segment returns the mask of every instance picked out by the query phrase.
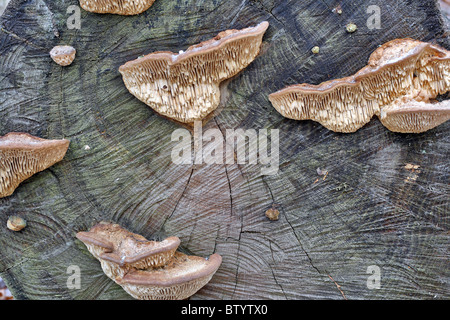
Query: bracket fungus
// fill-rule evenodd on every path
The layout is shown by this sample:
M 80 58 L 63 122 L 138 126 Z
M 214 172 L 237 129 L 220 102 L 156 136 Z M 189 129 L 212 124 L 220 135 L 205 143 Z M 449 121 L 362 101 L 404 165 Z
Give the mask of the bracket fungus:
M 69 145 L 69 141 L 65 139 L 59 140 L 49 140 L 36 137 L 26 133 L 11 132 L 0 138 L 0 198 L 10 196 L 19 185 L 22 182 L 36 173 L 44 170 L 62 160 L 66 153 Z
M 56 46 L 50 51 L 50 55 L 53 60 L 58 64 L 62 66 L 67 66 L 71 64 L 75 58 L 76 53 L 76 49 L 71 46 L 63 45 L 65 46 Z
M 274 221 L 275 221 L 279 219 L 279 214 L 281 213 L 277 209 L 273 207 L 273 208 L 268 209 L 265 213 L 266 216 L 269 220 Z
M 436 45 L 411 39 L 397 39 L 386 43 L 373 52 L 370 57 L 368 65 L 352 76 L 340 79 L 327 81 L 317 85 L 305 84 L 293 85 L 269 95 L 269 99 L 277 111 L 285 117 L 298 120 L 306 120 L 310 119 L 318 122 L 330 130 L 347 133 L 356 131 L 370 121 L 373 115 L 377 115 L 382 123 L 391 131 L 406 133 L 418 133 L 426 131 L 439 125 L 450 119 L 450 101 L 436 102 L 437 96 L 444 94 L 450 90 L 450 52 Z
M 189 256 L 180 252 L 176 252 L 171 260 L 169 264 L 159 269 L 151 270 L 135 270 L 128 273 L 121 279 L 117 281 L 124 289 L 128 293 L 136 299 L 145 300 L 163 299 L 166 300 L 183 300 L 193 295 L 201 288 L 209 282 L 221 263 L 222 259 L 220 255 L 214 254 L 207 259 L 195 256 Z
M 108 13 L 122 15 L 136 15 L 141 13 L 145 11 L 151 7 L 156 0 L 80 0 L 80 5 L 84 10 L 96 13 Z
M 181 241 L 176 237 L 170 237 L 160 242 L 156 241 L 150 241 L 140 235 L 132 233 L 116 224 L 101 222 L 86 232 L 78 232 L 76 236 L 85 244 L 92 255 L 100 261 L 103 270 L 106 275 L 120 285 L 128 293 L 136 299 L 145 300 L 171 300 L 188 298 L 208 283 L 221 264 L 221 255 L 213 254 L 209 259 L 193 256 L 189 256 L 176 251 Z
M 192 123 L 197 120 L 202 120 L 216 109 L 220 102 L 220 94 L 219 83 L 235 75 L 248 66 L 259 54 L 263 36 L 269 25 L 265 20 L 256 26 L 238 30 L 228 30 L 221 32 L 214 38 L 196 45 L 189 47 L 186 51 L 175 54 L 171 52 L 155 52 L 126 63 L 119 68 L 126 86 L 133 95 L 164 116 L 183 123 Z

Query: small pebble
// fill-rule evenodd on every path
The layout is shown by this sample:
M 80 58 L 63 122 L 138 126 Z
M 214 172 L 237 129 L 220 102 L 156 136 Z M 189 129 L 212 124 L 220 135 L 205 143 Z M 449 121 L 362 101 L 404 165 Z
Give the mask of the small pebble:
M 350 23 L 346 25 L 346 28 L 347 32 L 352 33 L 356 31 L 357 30 L 357 26 L 353 23 Z
M 23 218 L 16 216 L 10 216 L 7 222 L 7 228 L 13 231 L 19 231 L 26 227 L 26 222 Z
M 66 46 L 57 46 L 53 48 L 50 52 L 50 55 L 53 60 L 58 64 L 62 66 L 67 66 L 71 64 L 75 58 L 76 52 L 76 51 L 73 47 L 64 45 Z
M 280 213 L 277 209 L 271 208 L 272 209 L 268 209 L 265 214 L 267 218 L 268 218 L 273 221 L 275 221 L 279 219 L 279 215 Z

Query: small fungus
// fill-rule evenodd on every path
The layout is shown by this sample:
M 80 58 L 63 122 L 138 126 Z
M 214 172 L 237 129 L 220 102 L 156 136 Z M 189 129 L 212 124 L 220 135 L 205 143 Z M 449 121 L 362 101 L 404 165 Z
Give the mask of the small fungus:
M 19 231 L 25 228 L 27 224 L 26 222 L 27 221 L 22 218 L 17 216 L 10 216 L 8 219 L 7 224 L 7 228 L 13 231 Z
M 80 0 L 80 5 L 84 10 L 96 13 L 101 13 L 103 14 L 108 13 L 122 15 L 136 15 L 141 13 L 145 11 L 151 7 L 156 0 Z
M 267 210 L 265 214 L 267 218 L 271 220 L 271 221 L 275 221 L 279 219 L 279 215 L 280 213 L 277 209 L 273 208 L 271 208 Z
M 347 32 L 352 33 L 356 31 L 357 31 L 357 25 L 353 23 L 350 23 L 346 25 L 346 28 Z
M 269 23 L 265 21 L 256 26 L 239 30 L 229 30 L 221 32 L 214 38 L 190 47 L 185 51 L 175 54 L 171 52 L 155 52 L 124 64 L 119 69 L 127 88 L 133 95 L 164 116 L 183 123 L 192 123 L 197 120 L 202 120 L 219 106 L 220 98 L 219 83 L 235 75 L 248 66 L 256 57 L 260 51 L 263 36 L 268 27 Z
M 320 47 L 318 46 L 314 46 L 311 51 L 313 52 L 311 53 L 318 54 L 320 51 Z
M 56 46 L 50 51 L 50 55 L 53 60 L 58 64 L 62 66 L 67 66 L 71 64 L 75 58 L 76 52 L 74 48 L 70 46 L 65 45 L 63 46 Z
M 10 196 L 19 185 L 22 182 L 36 173 L 44 170 L 62 160 L 66 153 L 69 145 L 69 141 L 65 139 L 59 140 L 51 140 L 43 139 L 24 133 L 12 132 L 0 138 L 0 198 Z
M 436 45 L 409 39 L 397 39 L 384 44 L 372 53 L 367 66 L 362 69 L 352 76 L 340 79 L 327 81 L 317 85 L 305 84 L 293 85 L 269 95 L 269 99 L 277 111 L 287 118 L 302 120 L 310 119 L 319 122 L 328 129 L 338 132 L 354 132 L 369 122 L 373 115 L 377 115 L 382 123 L 391 131 L 407 133 L 417 133 L 426 131 L 439 125 L 450 119 L 450 99 L 439 102 L 435 100 L 438 95 L 442 95 L 450 90 L 450 52 Z
M 120 285 L 134 298 L 144 300 L 152 300 L 185 299 L 194 294 L 210 280 L 221 264 L 221 256 L 215 253 L 208 259 L 186 255 L 176 251 L 180 243 L 179 237 L 170 237 L 162 241 L 150 241 L 140 235 L 132 233 L 116 224 L 101 222 L 93 227 L 87 232 L 77 232 L 77 238 L 83 242 L 94 257 L 100 261 L 103 270 L 106 275 Z

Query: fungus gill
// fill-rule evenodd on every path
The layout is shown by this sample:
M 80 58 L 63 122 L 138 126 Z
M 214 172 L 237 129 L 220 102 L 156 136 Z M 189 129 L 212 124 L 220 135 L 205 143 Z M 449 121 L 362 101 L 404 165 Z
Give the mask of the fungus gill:
M 175 54 L 171 52 L 155 52 L 124 64 L 119 69 L 127 88 L 132 94 L 162 115 L 183 123 L 192 123 L 197 120 L 202 120 L 219 106 L 220 98 L 219 83 L 235 75 L 250 64 L 259 53 L 263 36 L 268 27 L 268 22 L 264 21 L 258 25 L 240 30 L 229 30 L 221 32 L 214 38 L 190 47 L 185 51 Z
M 94 257 L 100 261 L 102 269 L 107 276 L 123 287 L 125 291 L 137 299 L 144 300 L 160 300 L 185 299 L 194 294 L 210 280 L 221 264 L 221 256 L 215 253 L 208 259 L 186 255 L 176 251 L 180 243 L 179 237 L 170 237 L 160 242 L 147 240 L 143 236 L 132 233 L 116 224 L 101 222 L 93 227 L 87 232 L 78 232 L 76 237 L 83 242 Z
M 397 105 L 397 107 L 390 106 L 382 109 L 379 118 L 381 122 L 385 127 L 394 132 L 409 133 L 413 133 L 424 132 L 437 126 L 445 122 L 450 119 L 450 101 L 446 101 L 433 103 L 428 103 L 415 101 L 411 101 L 405 104 Z
M 84 10 L 96 13 L 108 13 L 122 15 L 136 15 L 141 13 L 145 11 L 151 7 L 155 0 L 80 0 L 80 5 Z
M 338 132 L 354 132 L 369 122 L 373 115 L 377 115 L 385 126 L 392 131 L 420 133 L 435 127 L 450 118 L 450 101 L 436 102 L 435 97 L 450 91 L 450 52 L 436 45 L 409 39 L 395 39 L 383 45 L 372 53 L 367 66 L 363 68 L 354 75 L 349 77 L 324 82 L 318 85 L 304 84 L 290 86 L 269 95 L 269 99 L 277 111 L 287 118 L 299 120 L 314 120 L 331 130 Z
M 11 195 L 18 186 L 22 182 L 36 173 L 44 170 L 62 160 L 67 151 L 69 145 L 69 141 L 65 139 L 59 140 L 48 140 L 35 137 L 26 133 L 22 133 L 12 132 L 0 137 L 0 198 Z

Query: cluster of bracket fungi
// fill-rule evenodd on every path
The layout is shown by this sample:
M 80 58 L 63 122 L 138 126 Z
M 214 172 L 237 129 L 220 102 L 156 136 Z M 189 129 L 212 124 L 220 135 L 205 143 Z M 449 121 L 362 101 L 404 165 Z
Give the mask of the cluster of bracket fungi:
M 368 65 L 351 77 L 328 81 L 317 85 L 303 84 L 290 86 L 277 92 L 271 94 L 269 98 L 276 110 L 284 116 L 291 119 L 306 120 L 310 119 L 319 122 L 328 129 L 338 132 L 354 132 L 369 122 L 374 115 L 378 116 L 383 125 L 392 131 L 406 133 L 420 133 L 435 127 L 450 119 L 450 100 L 445 100 L 441 102 L 436 101 L 437 96 L 444 94 L 450 90 L 450 52 L 438 46 L 410 39 L 395 39 L 381 46 L 370 57 Z
M 396 39 L 381 46 L 371 55 L 368 64 L 353 76 L 324 82 L 318 85 L 306 84 L 293 85 L 269 95 L 269 100 L 277 111 L 285 117 L 298 120 L 313 120 L 336 132 L 355 132 L 377 115 L 384 126 L 394 132 L 413 133 L 424 132 L 441 124 L 450 119 L 450 100 L 438 101 L 438 96 L 450 91 L 450 52 L 436 45 L 410 39 Z M 189 124 L 204 119 L 216 109 L 220 102 L 220 84 L 246 68 L 259 54 L 263 37 L 269 25 L 266 20 L 257 25 L 240 30 L 228 30 L 221 32 L 214 38 L 200 43 L 176 54 L 171 52 L 154 52 L 124 64 L 119 69 L 126 87 L 133 95 L 161 115 L 176 121 Z M 170 237 L 162 241 L 150 241 L 115 224 L 103 222 L 92 227 L 89 232 L 77 232 L 77 237 L 85 244 L 92 255 L 99 260 L 104 273 L 132 296 L 138 299 L 186 299 L 203 287 L 210 280 L 221 264 L 222 257 L 215 253 L 207 259 L 194 256 L 189 256 L 177 251 L 180 241 L 177 237 Z M 69 140 L 46 140 L 23 133 L 12 132 L 0 138 L 0 198 L 10 196 L 24 180 L 62 160 L 68 149 Z M 139 14 L 151 7 L 155 0 L 80 0 L 81 7 L 87 11 L 104 14 L 134 15 Z M 67 66 L 73 62 L 77 50 L 70 46 L 55 46 L 49 54 L 58 65 Z M 26 226 L 26 220 L 15 217 L 8 221 L 8 229 L 19 231 Z M 271 208 L 266 214 L 269 219 L 278 220 L 279 211 Z M 319 54 L 318 46 L 313 52 Z
M 180 241 L 178 237 L 169 237 L 162 241 L 150 241 L 140 235 L 132 233 L 116 224 L 102 222 L 92 227 L 88 232 L 80 232 L 75 236 L 85 244 L 92 255 L 100 261 L 102 269 L 107 276 L 118 284 L 133 297 L 140 300 L 182 300 L 191 296 L 206 284 L 210 280 L 221 264 L 222 258 L 216 252 L 207 259 L 195 256 L 190 256 L 177 251 Z

